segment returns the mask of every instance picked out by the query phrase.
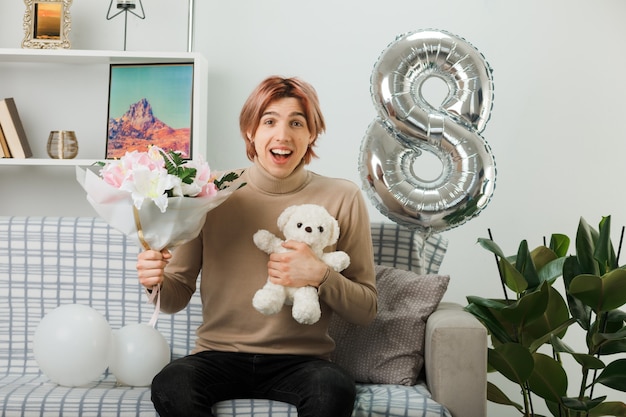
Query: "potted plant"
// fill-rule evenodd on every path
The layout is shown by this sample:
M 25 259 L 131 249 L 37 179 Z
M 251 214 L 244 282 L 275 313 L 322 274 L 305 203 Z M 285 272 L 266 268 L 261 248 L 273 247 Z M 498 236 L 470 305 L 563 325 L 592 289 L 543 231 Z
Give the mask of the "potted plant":
M 477 241 L 481 246 L 495 255 L 504 295 L 504 299 L 491 299 L 468 295 L 467 310 L 481 321 L 490 334 L 491 344 L 488 351 L 489 371 L 496 371 L 520 387 L 521 399 L 519 403 L 508 398 L 500 389 L 490 382 L 488 386 L 488 401 L 514 406 L 525 416 L 536 416 L 533 402 L 538 398 L 544 401 L 552 415 L 563 417 L 594 416 L 626 416 L 626 404 L 621 401 L 609 401 L 606 396 L 594 396 L 594 388 L 600 384 L 626 393 L 626 359 L 623 354 L 626 350 L 626 312 L 619 309 L 626 303 L 626 268 L 618 266 L 619 250 L 617 257 L 610 237 L 610 216 L 602 218 L 596 231 L 581 217 L 575 239 L 575 255 L 567 255 L 571 238 L 561 234 L 553 234 L 549 242 L 530 251 L 526 240 L 521 241 L 516 255 L 506 256 L 492 239 L 482 238 Z M 580 369 L 580 387 L 568 387 L 568 375 L 563 363 L 564 355 L 570 355 Z M 568 328 L 574 325 L 581 326 L 586 352 L 577 352 L 567 344 Z

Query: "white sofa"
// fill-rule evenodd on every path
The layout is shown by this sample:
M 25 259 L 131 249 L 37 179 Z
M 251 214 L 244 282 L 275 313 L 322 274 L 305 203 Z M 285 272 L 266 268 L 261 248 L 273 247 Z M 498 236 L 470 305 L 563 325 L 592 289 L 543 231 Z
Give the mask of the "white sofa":
M 84 217 L 8 217 L 0 217 L 0 413 L 2 417 L 25 416 L 155 416 L 148 387 L 118 386 L 113 375 L 107 371 L 97 380 L 82 387 L 72 388 L 56 385 L 41 373 L 32 353 L 32 340 L 37 325 L 46 314 L 60 305 L 75 303 L 89 305 L 104 315 L 113 329 L 136 323 L 147 323 L 153 311 L 137 281 L 134 268 L 138 249 L 122 235 L 98 218 Z M 353 416 L 415 416 L 486 417 L 486 366 L 487 336 L 484 327 L 459 305 L 443 302 L 426 318 L 424 343 L 416 342 L 413 348 L 425 357 L 425 363 L 417 381 L 408 385 L 362 380 L 357 384 L 358 395 Z M 430 240 L 425 246 L 417 234 L 390 223 L 371 223 L 377 263 L 400 269 L 435 272 L 445 251 L 445 241 Z M 160 316 L 157 327 L 170 344 L 173 358 L 185 355 L 193 345 L 194 331 L 200 316 L 199 297 L 195 296 L 190 306 L 178 314 Z M 235 400 L 216 404 L 215 411 L 218 416 L 278 417 L 297 416 L 295 408 L 288 404 L 262 400 Z M 364 329 L 352 329 L 353 334 Z

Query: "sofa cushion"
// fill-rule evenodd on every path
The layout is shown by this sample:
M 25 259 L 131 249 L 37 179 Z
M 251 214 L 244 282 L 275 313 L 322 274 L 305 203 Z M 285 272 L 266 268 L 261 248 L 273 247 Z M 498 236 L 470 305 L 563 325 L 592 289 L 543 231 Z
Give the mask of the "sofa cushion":
M 409 387 L 393 385 L 369 384 L 356 384 L 357 396 L 352 417 L 451 417 L 450 413 L 439 404 L 432 400 L 430 393 L 424 383 Z M 220 417 L 297 417 L 297 412 L 294 406 L 279 402 L 264 400 L 238 400 L 219 402 L 214 407 L 215 414 Z
M 92 417 L 158 417 L 150 398 L 150 387 L 117 387 L 115 376 L 107 373 L 101 380 L 91 382 L 81 387 L 64 387 L 51 382 L 44 374 L 27 372 L 22 375 L 14 375 L 0 376 L 0 416 L 69 416 Z
M 411 230 L 395 223 L 383 222 L 372 222 L 370 226 L 373 244 L 375 264 L 388 266 L 411 271 L 422 274 L 437 274 L 446 253 L 448 242 L 440 233 L 426 236 L 416 230 Z
M 424 345 L 426 321 L 442 299 L 449 281 L 449 276 L 439 275 L 419 275 L 413 272 L 385 266 L 376 266 L 376 278 L 378 290 L 378 314 L 369 326 L 359 326 L 347 322 L 336 315 L 332 318 L 329 332 L 336 342 L 336 348 L 331 358 L 351 373 L 357 382 L 388 384 L 415 385 L 424 362 Z
M 49 382 L 47 378 L 40 374 L 24 374 L 26 375 L 0 377 L 0 416 L 60 416 L 103 417 L 158 417 L 150 400 L 150 387 L 120 387 L 116 385 L 115 378 L 109 374 L 99 381 L 95 381 L 83 387 L 63 387 Z M 409 416 L 432 417 L 451 417 L 449 411 L 433 400 L 426 386 L 422 384 L 409 387 L 386 385 L 357 384 L 357 396 L 352 417 L 405 417 Z M 282 402 L 259 399 L 238 399 L 219 402 L 212 408 L 216 417 L 298 417 L 295 406 Z

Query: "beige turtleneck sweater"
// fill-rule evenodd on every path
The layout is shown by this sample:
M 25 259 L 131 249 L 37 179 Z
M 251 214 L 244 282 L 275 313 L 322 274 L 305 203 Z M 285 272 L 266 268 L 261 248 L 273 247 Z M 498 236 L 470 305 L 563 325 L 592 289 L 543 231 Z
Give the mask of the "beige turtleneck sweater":
M 335 345 L 326 331 L 333 311 L 348 321 L 364 325 L 370 322 L 376 315 L 377 302 L 369 217 L 360 189 L 350 181 L 324 177 L 308 171 L 301 164 L 287 179 L 278 179 L 268 174 L 259 164 L 254 164 L 242 174 L 241 180 L 248 184 L 233 193 L 224 203 L 208 213 L 205 225 L 198 238 L 174 250 L 172 259 L 167 267 L 161 293 L 161 308 L 163 312 L 174 313 L 184 308 L 196 289 L 197 277 L 200 272 L 200 290 L 203 307 L 203 324 L 198 328 L 195 351 L 210 350 L 275 354 L 300 354 L 328 358 Z M 291 316 L 291 306 L 286 306 L 277 315 L 265 316 L 252 307 L 252 296 L 266 283 L 268 255 L 256 247 L 252 237 L 257 230 L 265 229 L 284 239 L 276 224 L 279 214 L 288 206 L 306 203 L 323 205 L 338 221 L 340 226 L 340 236 L 336 245 L 325 250 L 330 251 L 343 250 L 351 257 L 350 267 L 340 273 L 331 270 L 319 290 L 322 313 L 321 320 L 312 325 L 299 324 Z

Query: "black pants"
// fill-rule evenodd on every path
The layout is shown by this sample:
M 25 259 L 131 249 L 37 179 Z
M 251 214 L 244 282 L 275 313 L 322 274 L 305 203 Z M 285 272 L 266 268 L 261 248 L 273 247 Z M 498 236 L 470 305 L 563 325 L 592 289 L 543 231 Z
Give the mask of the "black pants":
M 160 417 L 212 417 L 211 406 L 217 402 L 230 399 L 245 398 L 272 399 L 292 404 L 297 407 L 299 417 L 349 417 L 352 413 L 356 393 L 354 381 L 348 373 L 334 363 L 313 357 L 293 355 L 267 355 L 205 351 L 176 360 L 165 367 L 154 379 L 152 385 L 152 400 Z

